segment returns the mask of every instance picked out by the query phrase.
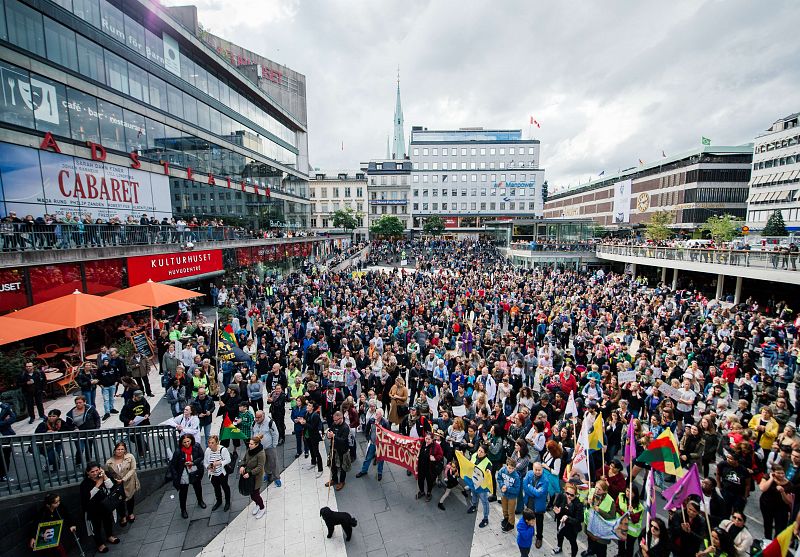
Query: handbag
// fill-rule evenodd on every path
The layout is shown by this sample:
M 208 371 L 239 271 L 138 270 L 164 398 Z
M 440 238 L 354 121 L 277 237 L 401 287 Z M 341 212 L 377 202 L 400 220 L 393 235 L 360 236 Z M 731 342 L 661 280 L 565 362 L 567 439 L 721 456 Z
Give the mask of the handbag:
M 124 490 L 124 486 L 122 483 L 116 484 L 109 490 L 105 498 L 101 500 L 101 504 L 106 512 L 110 513 L 117 509 L 126 499 Z
M 238 483 L 238 490 L 241 495 L 249 497 L 253 490 L 255 483 L 255 479 L 251 474 L 247 479 L 240 475 Z
M 226 474 L 229 475 L 235 471 L 238 459 L 238 453 L 234 452 L 231 456 L 231 461 L 227 464 L 224 467 Z
M 397 413 L 402 419 L 410 413 L 408 404 L 404 404 L 402 405 L 398 405 L 397 409 Z

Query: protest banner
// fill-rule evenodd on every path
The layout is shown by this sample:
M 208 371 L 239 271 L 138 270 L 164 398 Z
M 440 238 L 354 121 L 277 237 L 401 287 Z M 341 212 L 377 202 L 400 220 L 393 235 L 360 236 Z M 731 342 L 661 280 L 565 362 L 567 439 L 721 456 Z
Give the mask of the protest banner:
M 677 389 L 666 383 L 662 383 L 658 388 L 662 395 L 666 396 L 676 401 L 680 400 L 680 395 Z
M 618 382 L 621 386 L 625 383 L 636 381 L 636 370 L 631 370 L 629 371 L 624 371 L 618 372 Z
M 63 528 L 63 520 L 38 523 L 33 551 L 37 551 L 54 548 L 59 545 L 61 532 Z
M 329 377 L 330 381 L 337 382 L 344 382 L 345 379 L 344 370 L 340 368 L 335 368 L 331 367 L 329 370 Z
M 420 449 L 421 439 L 405 436 L 395 433 L 376 425 L 376 460 L 383 461 L 395 464 L 412 472 L 416 478 L 417 475 L 417 467 L 418 457 Z

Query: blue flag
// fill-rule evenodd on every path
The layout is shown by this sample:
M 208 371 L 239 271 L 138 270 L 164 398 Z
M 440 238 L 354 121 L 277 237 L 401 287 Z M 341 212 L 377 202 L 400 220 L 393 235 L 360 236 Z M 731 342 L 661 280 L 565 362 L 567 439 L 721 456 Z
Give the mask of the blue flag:
M 560 481 L 558 477 L 547 469 L 543 469 L 543 476 L 547 484 L 547 490 L 549 497 L 560 493 L 561 491 Z

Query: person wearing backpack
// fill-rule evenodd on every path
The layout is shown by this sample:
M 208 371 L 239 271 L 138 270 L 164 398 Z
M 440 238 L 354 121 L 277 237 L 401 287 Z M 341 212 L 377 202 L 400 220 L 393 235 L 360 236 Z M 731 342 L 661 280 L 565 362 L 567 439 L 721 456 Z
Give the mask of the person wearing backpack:
M 272 418 L 266 418 L 263 409 L 256 412 L 255 420 L 252 426 L 251 432 L 253 437 L 257 436 L 261 436 L 261 443 L 265 451 L 266 461 L 264 468 L 264 480 L 268 485 L 271 480 L 275 482 L 276 487 L 281 487 L 281 483 L 280 474 L 277 465 L 277 453 L 276 449 L 279 439 L 279 433 L 276 424 Z

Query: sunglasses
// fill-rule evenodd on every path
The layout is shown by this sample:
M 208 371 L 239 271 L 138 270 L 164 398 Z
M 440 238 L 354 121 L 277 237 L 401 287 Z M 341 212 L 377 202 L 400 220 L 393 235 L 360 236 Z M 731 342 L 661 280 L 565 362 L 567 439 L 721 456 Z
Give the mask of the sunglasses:
M 570 497 L 571 498 L 575 496 L 573 493 L 570 493 L 569 492 L 565 493 L 565 495 L 566 497 Z

